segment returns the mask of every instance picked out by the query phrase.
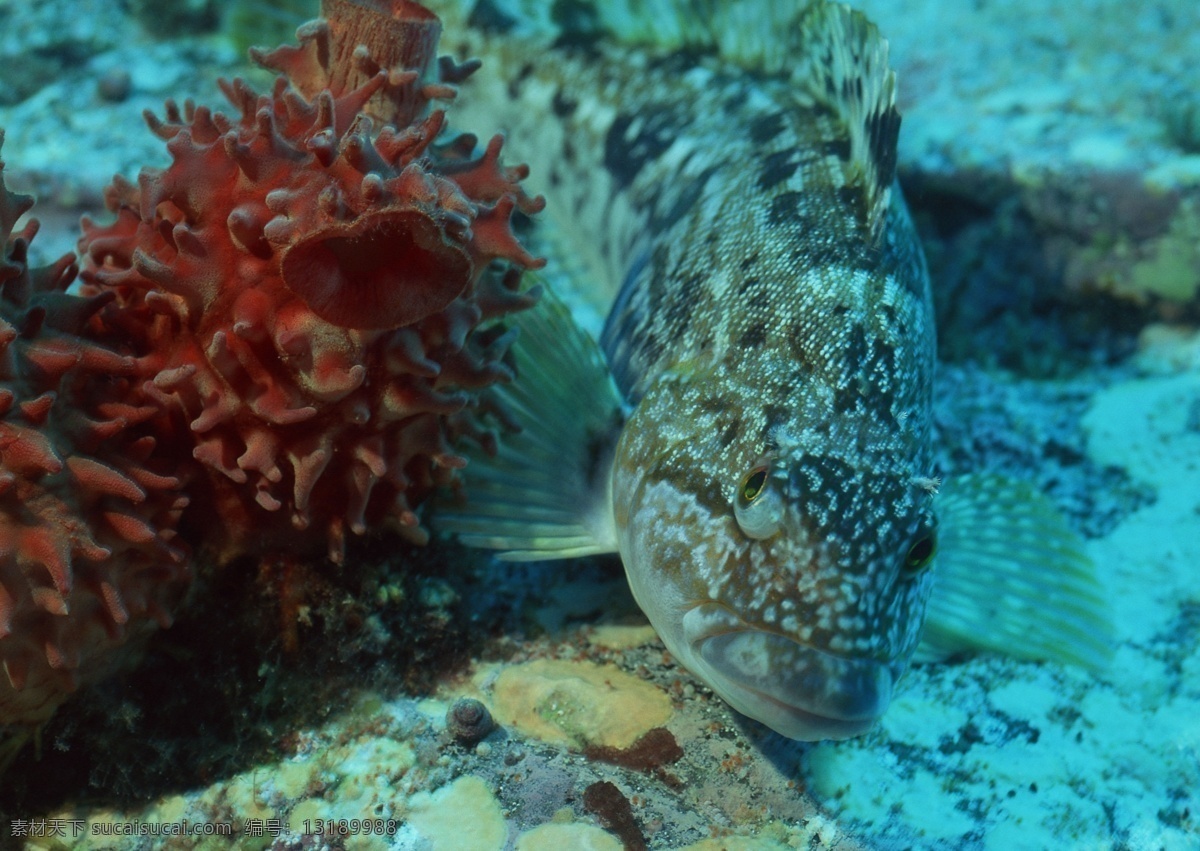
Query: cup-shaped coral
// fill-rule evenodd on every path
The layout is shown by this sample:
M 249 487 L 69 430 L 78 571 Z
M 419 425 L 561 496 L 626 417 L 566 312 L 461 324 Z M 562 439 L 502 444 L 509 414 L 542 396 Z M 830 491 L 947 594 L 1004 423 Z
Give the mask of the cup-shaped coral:
M 299 29 L 300 45 L 251 54 L 262 65 L 282 72 L 270 94 L 259 94 L 241 80 L 220 83 L 238 116 L 168 102 L 164 121 L 148 116 L 151 129 L 166 141 L 174 162 L 165 170 L 143 169 L 136 186 L 118 179 L 106 195 L 116 220 L 107 226 L 85 221 L 81 250 L 90 292 L 117 295 L 95 320 L 99 337 L 118 343 L 154 374 L 145 389 L 163 405 L 163 432 L 209 471 L 212 493 L 198 501 L 214 507 L 223 554 L 302 546 L 307 535 L 325 538 L 331 558 L 340 559 L 347 529 L 357 533 L 390 519 L 413 539 L 425 538 L 413 508 L 437 485 L 449 483 L 462 461 L 451 448 L 461 433 L 479 434 L 480 389 L 513 376 L 504 359 L 510 336 L 492 320 L 534 302 L 518 290 L 519 275 L 503 272 L 538 265 L 512 234 L 513 210 L 536 213 L 543 201 L 527 197 L 518 186 L 527 169 L 501 167 L 499 136 L 476 156 L 474 137 L 439 140 L 445 113 L 430 104 L 453 96 L 452 86 L 475 66 L 432 62 L 440 24 L 430 12 L 407 0 L 329 1 L 323 18 Z
M 0 669 L 0 725 L 39 725 L 79 684 L 99 679 L 121 658 L 117 650 L 156 625 L 166 626 L 190 581 L 190 568 L 174 527 L 187 500 L 180 494 L 181 480 L 150 461 L 157 441 L 142 428 L 157 409 L 144 403 L 138 362 L 81 336 L 86 322 L 112 298 L 111 294 L 84 298 L 64 294 L 78 271 L 70 255 L 44 268 L 30 269 L 26 251 L 38 228 L 33 219 L 14 235 L 17 220 L 32 204 L 32 199 L 7 191 L 0 162 L 0 408 Z

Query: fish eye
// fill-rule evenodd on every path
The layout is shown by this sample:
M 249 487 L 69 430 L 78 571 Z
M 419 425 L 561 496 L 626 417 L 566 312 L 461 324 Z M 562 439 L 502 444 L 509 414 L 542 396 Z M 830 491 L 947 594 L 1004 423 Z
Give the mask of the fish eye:
M 766 466 L 761 466 L 746 474 L 743 478 L 740 491 L 740 498 L 746 504 L 752 503 L 761 496 L 765 487 L 767 478 L 767 470 Z
M 734 502 L 734 513 L 736 521 L 744 534 L 751 538 L 761 540 L 771 537 L 779 530 L 782 516 L 782 504 L 779 494 L 771 489 L 769 479 L 769 466 L 760 463 L 744 474 L 738 486 Z
M 925 534 L 912 544 L 905 558 L 904 569 L 911 575 L 915 575 L 923 571 L 930 565 L 936 552 L 936 539 L 934 534 L 930 532 Z

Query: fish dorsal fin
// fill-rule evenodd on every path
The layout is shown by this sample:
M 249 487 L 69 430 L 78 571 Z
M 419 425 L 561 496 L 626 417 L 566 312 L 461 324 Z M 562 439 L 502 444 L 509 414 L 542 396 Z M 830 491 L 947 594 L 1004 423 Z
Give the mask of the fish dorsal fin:
M 896 75 L 888 66 L 888 45 L 876 26 L 861 13 L 844 6 L 821 2 L 811 5 L 800 19 L 798 49 L 803 57 L 791 75 L 797 86 L 836 114 L 849 133 L 850 155 L 845 161 L 845 187 L 861 191 L 862 218 L 873 239 L 878 237 L 889 205 L 891 188 L 895 178 L 900 115 L 896 106 Z
M 1084 550 L 1083 542 L 1049 500 L 1028 483 L 999 476 L 974 475 L 950 480 L 938 497 L 939 529 L 934 581 L 923 640 L 916 657 L 918 661 L 935 661 L 963 651 L 991 651 L 1018 658 L 1065 662 L 1095 669 L 1103 668 L 1111 658 L 1114 640 L 1112 614 L 1094 565 Z
M 895 177 L 900 116 L 896 106 L 896 77 L 888 65 L 888 45 L 876 26 L 861 12 L 827 0 L 814 0 L 806 5 L 772 0 L 581 0 L 570 3 L 546 3 L 542 0 L 492 0 L 490 6 L 503 11 L 518 32 L 570 40 L 605 40 L 662 53 L 681 51 L 714 54 L 724 63 L 756 73 L 789 76 L 800 98 L 818 103 L 831 111 L 845 128 L 851 146 L 845 162 L 844 187 L 857 193 L 863 222 L 873 239 L 880 235 Z
M 492 390 L 522 430 L 503 433 L 493 454 L 478 448 L 463 448 L 469 464 L 460 474 L 463 483 L 458 495 L 438 501 L 432 523 L 440 530 L 455 533 L 468 546 L 500 550 L 502 560 L 527 561 L 564 558 L 617 551 L 610 485 L 611 460 L 624 418 L 622 403 L 596 343 L 575 324 L 567 307 L 546 288 L 538 305 L 504 320 L 519 331 L 513 349 L 517 378 Z
M 862 221 L 873 240 L 879 238 L 890 202 L 891 187 L 895 179 L 898 140 L 901 118 L 896 105 L 896 75 L 889 65 L 889 47 L 879 30 L 863 13 L 841 4 L 817 0 L 799 8 L 772 0 L 721 0 L 704 4 L 712 7 L 709 38 L 721 59 L 761 74 L 788 74 L 801 97 L 809 98 L 829 109 L 846 129 L 851 147 L 845 162 L 844 186 L 859 193 Z

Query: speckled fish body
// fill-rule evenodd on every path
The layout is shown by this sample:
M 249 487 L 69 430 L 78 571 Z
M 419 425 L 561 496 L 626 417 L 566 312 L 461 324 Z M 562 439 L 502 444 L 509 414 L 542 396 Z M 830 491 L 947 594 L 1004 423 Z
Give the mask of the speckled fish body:
M 936 341 L 924 259 L 894 179 L 898 117 L 884 41 L 861 14 L 819 1 L 791 18 L 793 54 L 784 68 L 731 63 L 721 55 L 625 49 L 597 40 L 532 50 L 517 37 L 468 44 L 504 85 L 464 90 L 458 109 L 485 109 L 508 130 L 510 149 L 530 161 L 548 199 L 544 243 L 551 258 L 605 315 L 600 343 L 628 413 L 610 464 L 593 429 L 581 484 L 592 496 L 572 532 L 555 532 L 563 501 L 526 512 L 536 531 L 525 537 L 459 523 L 470 543 L 523 548 L 522 556 L 619 549 L 635 597 L 672 653 L 737 709 L 794 739 L 842 738 L 864 732 L 882 714 L 921 637 L 936 535 L 931 447 L 931 391 Z M 556 423 L 544 438 L 559 443 L 550 466 L 571 467 L 561 449 L 570 419 L 542 412 Z M 507 507 L 490 515 L 497 523 L 522 511 Z M 520 464 L 509 461 L 509 475 L 524 477 Z
M 620 547 L 635 595 L 645 610 L 671 612 L 663 638 L 690 669 L 701 672 L 736 708 L 795 738 L 826 738 L 862 732 L 886 709 L 894 683 L 918 642 L 928 582 L 905 567 L 912 547 L 934 532 L 931 498 L 918 482 L 930 473 L 930 396 L 934 346 L 927 277 L 907 217 L 897 202 L 875 234 L 867 226 L 863 191 L 846 183 L 847 130 L 820 105 L 797 104 L 786 82 L 714 79 L 699 83 L 694 100 L 704 118 L 672 127 L 668 104 L 652 104 L 645 114 L 662 116 L 609 131 L 634 151 L 652 151 L 664 138 L 686 139 L 652 159 L 627 154 L 611 164 L 631 176 L 630 204 L 643 212 L 649 246 L 647 263 L 633 273 L 606 326 L 605 348 L 635 409 L 620 441 L 612 483 Z M 775 513 L 759 531 L 738 520 L 739 489 L 759 466 L 769 474 L 753 508 Z
M 919 637 L 929 585 L 927 573 L 910 565 L 912 548 L 934 535 L 932 501 L 920 482 L 930 474 L 930 414 L 934 337 L 928 280 L 919 246 L 893 181 L 898 117 L 880 79 L 864 83 L 858 73 L 889 74 L 883 61 L 813 72 L 828 87 L 858 87 L 862 131 L 847 126 L 852 112 L 797 86 L 796 75 L 755 73 L 711 59 L 592 45 L 518 57 L 483 54 L 514 108 L 504 115 L 510 142 L 544 175 L 550 215 L 571 244 L 595 247 L 582 266 L 604 272 L 603 292 L 614 293 L 601 340 L 610 366 L 631 412 L 620 437 L 610 480 L 616 539 L 634 594 L 671 651 L 739 710 L 795 738 L 839 737 L 863 732 L 882 713 Z M 766 471 L 753 501 L 746 498 L 749 479 Z M 489 95 L 467 91 L 461 109 Z

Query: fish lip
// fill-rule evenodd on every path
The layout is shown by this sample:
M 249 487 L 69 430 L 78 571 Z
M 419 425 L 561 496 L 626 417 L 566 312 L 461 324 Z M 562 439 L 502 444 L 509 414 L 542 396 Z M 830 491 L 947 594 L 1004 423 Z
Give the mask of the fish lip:
M 848 720 L 815 713 L 777 699 L 772 695 L 744 686 L 754 693 L 764 705 L 771 707 L 769 715 L 760 712 L 764 717 L 742 712 L 761 721 L 778 733 L 788 738 L 804 741 L 843 740 L 864 734 L 873 727 L 878 717 Z
M 690 649 L 719 694 L 742 713 L 763 722 L 786 737 L 809 741 L 849 738 L 868 731 L 889 706 L 895 682 L 904 666 L 903 662 L 890 662 L 873 658 L 840 656 L 808 645 L 782 634 L 746 624 L 722 606 L 704 606 L 708 629 L 690 641 Z

